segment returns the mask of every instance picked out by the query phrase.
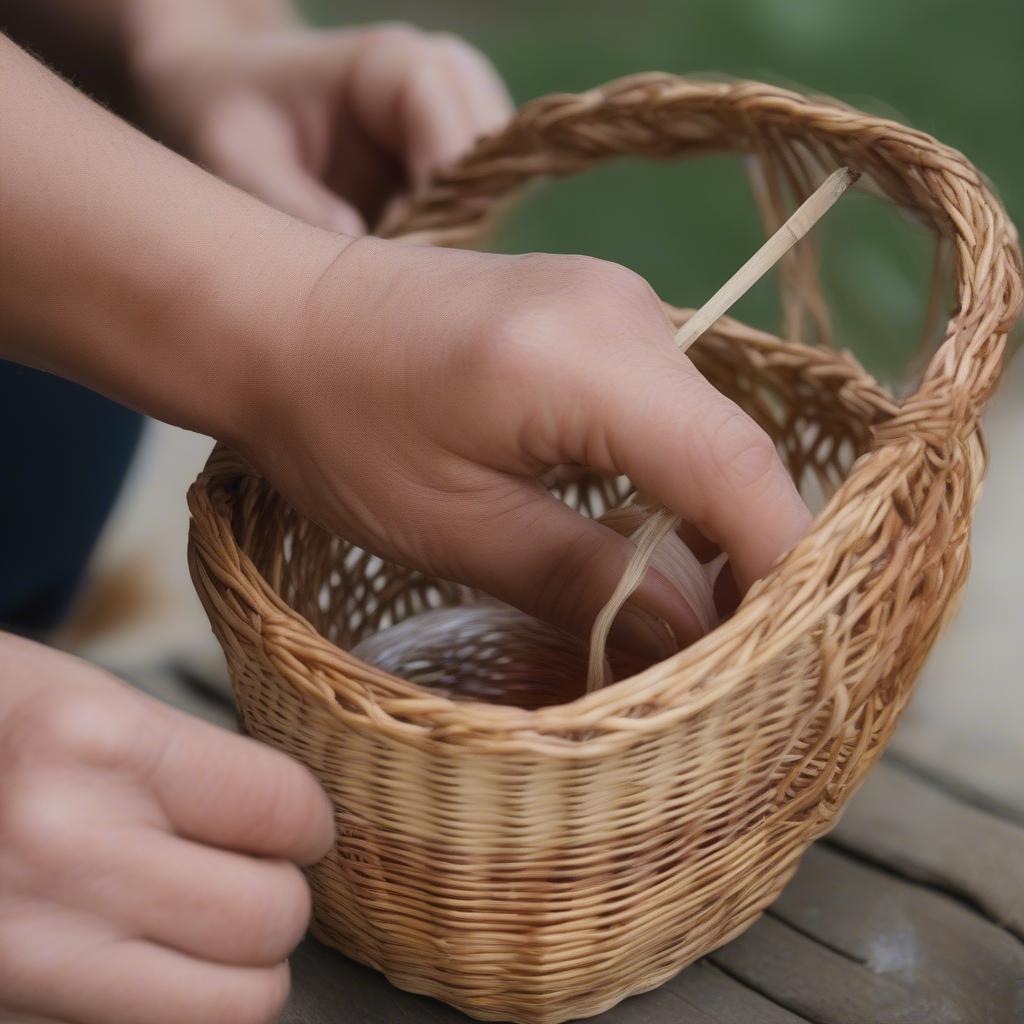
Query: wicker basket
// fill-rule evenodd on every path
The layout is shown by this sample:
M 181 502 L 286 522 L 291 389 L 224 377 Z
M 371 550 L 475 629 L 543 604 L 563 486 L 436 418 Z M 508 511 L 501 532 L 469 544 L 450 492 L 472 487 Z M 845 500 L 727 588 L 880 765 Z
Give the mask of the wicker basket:
M 808 535 L 745 599 L 735 615 L 703 640 L 662 664 L 570 703 L 530 710 L 448 700 L 346 654 L 363 636 L 411 614 L 464 599 L 461 589 L 371 557 L 303 520 L 229 452 L 219 448 L 189 494 L 191 573 L 229 663 L 244 729 L 309 765 L 335 801 L 337 848 L 308 872 L 315 896 L 314 934 L 407 989 L 439 997 L 480 1019 L 543 1023 L 596 1014 L 632 993 L 648 990 L 747 928 L 784 887 L 805 848 L 828 829 L 889 738 L 925 657 L 954 608 L 967 577 L 969 528 L 986 461 L 977 417 L 998 380 L 1007 334 L 1021 299 L 1020 258 L 1012 225 L 979 174 L 964 157 L 923 134 L 840 105 L 755 83 L 704 83 L 651 74 L 583 94 L 539 99 L 410 207 L 390 233 L 447 244 L 477 237 L 502 202 L 530 177 L 569 174 L 619 153 L 664 158 L 728 149 L 759 157 L 763 181 L 775 174 L 798 200 L 836 163 L 857 169 L 865 186 L 912 213 L 954 245 L 958 307 L 915 395 L 897 403 L 846 353 L 781 340 L 723 318 L 691 351 L 702 372 L 772 433 L 800 485 L 821 487 L 829 501 Z M 592 514 L 620 495 L 607 480 L 572 486 L 566 498 Z M 808 264 L 799 256 L 782 278 L 806 283 Z

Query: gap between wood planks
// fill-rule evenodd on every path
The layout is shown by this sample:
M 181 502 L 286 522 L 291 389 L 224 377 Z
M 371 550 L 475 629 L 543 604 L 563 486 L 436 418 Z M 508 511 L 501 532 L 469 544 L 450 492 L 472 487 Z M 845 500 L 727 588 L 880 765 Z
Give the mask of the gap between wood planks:
M 735 983 L 755 993 L 762 998 L 790 1014 L 794 1016 L 798 1022 L 806 1022 L 806 1024 L 828 1024 L 820 1019 L 808 1017 L 802 1012 L 797 1010 L 778 999 L 717 961 L 714 952 L 706 958 L 715 968 Z
M 916 877 L 882 859 L 843 843 L 831 837 L 826 837 L 818 842 L 835 854 L 879 873 L 898 880 L 906 884 L 948 899 L 974 914 L 1024 947 L 1024 935 L 994 917 L 986 908 L 965 892 L 944 885 L 938 882 Z M 823 946 L 829 945 L 814 936 L 809 936 Z M 787 919 L 779 917 L 784 923 L 789 924 Z M 848 959 L 857 959 L 846 954 Z

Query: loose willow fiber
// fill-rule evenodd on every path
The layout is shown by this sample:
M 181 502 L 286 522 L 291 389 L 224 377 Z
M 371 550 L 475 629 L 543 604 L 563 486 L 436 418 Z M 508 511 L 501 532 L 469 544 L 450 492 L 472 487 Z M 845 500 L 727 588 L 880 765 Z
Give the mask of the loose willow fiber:
M 713 384 L 742 404 L 777 442 L 797 482 L 823 488 L 829 502 L 801 543 L 748 594 L 735 615 L 698 643 L 662 664 L 570 702 L 531 710 L 453 701 L 346 654 L 363 637 L 422 610 L 465 600 L 462 589 L 375 559 L 304 521 L 231 453 L 219 448 L 189 493 L 191 573 L 230 666 L 244 729 L 308 764 L 334 799 L 339 839 L 331 855 L 312 869 L 316 935 L 408 989 L 440 997 L 479 1018 L 544 1024 L 597 1013 L 630 994 L 649 989 L 747 928 L 787 882 L 807 844 L 825 832 L 881 751 L 909 697 L 912 683 L 966 583 L 970 520 L 986 463 L 978 416 L 999 379 L 1006 337 L 1021 302 L 1021 267 L 1015 232 L 985 182 L 962 155 L 919 132 L 834 103 L 751 82 L 705 83 L 651 74 L 578 95 L 537 99 L 389 225 L 390 234 L 449 244 L 475 238 L 518 187 L 538 175 L 568 175 L 620 153 L 670 159 L 729 149 L 750 157 L 755 192 L 770 229 L 835 166 L 850 165 L 866 188 L 911 212 L 952 245 L 957 308 L 915 394 L 897 403 L 846 353 L 800 343 L 796 335 L 809 320 L 820 339 L 828 332 L 811 249 L 805 241 L 783 272 L 786 341 L 723 318 L 691 349 L 692 358 Z M 593 515 L 626 497 L 613 481 L 566 483 L 565 498 Z

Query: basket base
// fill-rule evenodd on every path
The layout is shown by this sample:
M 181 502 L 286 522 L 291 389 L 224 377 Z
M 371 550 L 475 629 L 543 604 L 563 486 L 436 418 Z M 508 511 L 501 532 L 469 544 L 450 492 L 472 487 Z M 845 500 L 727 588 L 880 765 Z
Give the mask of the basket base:
M 315 912 L 310 924 L 310 934 L 318 941 L 354 961 L 381 973 L 391 985 L 406 992 L 439 1000 L 476 1020 L 509 1024 L 557 1024 L 594 1017 L 606 1012 L 625 1000 L 657 989 L 699 959 L 729 943 L 753 926 L 796 871 L 799 862 L 793 862 L 776 882 L 761 903 L 716 942 L 696 955 L 667 963 L 660 968 L 649 966 L 643 981 L 579 995 L 574 998 L 551 1001 L 558 1004 L 546 1010 L 517 1011 L 509 1009 L 509 1001 L 489 1008 L 486 997 L 478 1001 L 461 998 L 456 989 L 433 977 L 390 968 L 366 955 L 364 950 L 352 944 L 343 933 L 317 917 Z

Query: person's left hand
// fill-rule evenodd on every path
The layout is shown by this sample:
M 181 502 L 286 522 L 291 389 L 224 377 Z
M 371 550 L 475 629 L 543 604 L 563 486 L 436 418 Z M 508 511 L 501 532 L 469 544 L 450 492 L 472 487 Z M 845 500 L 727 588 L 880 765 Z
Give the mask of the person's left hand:
M 455 160 L 480 136 L 501 127 L 512 109 L 507 91 L 493 67 L 474 47 L 455 36 L 428 34 L 406 26 L 384 25 L 340 30 L 292 29 L 233 33 L 144 50 L 135 65 L 149 126 L 161 137 L 210 170 L 283 211 L 328 230 L 358 234 L 375 221 L 390 198 L 405 186 L 421 184 L 434 170 Z

